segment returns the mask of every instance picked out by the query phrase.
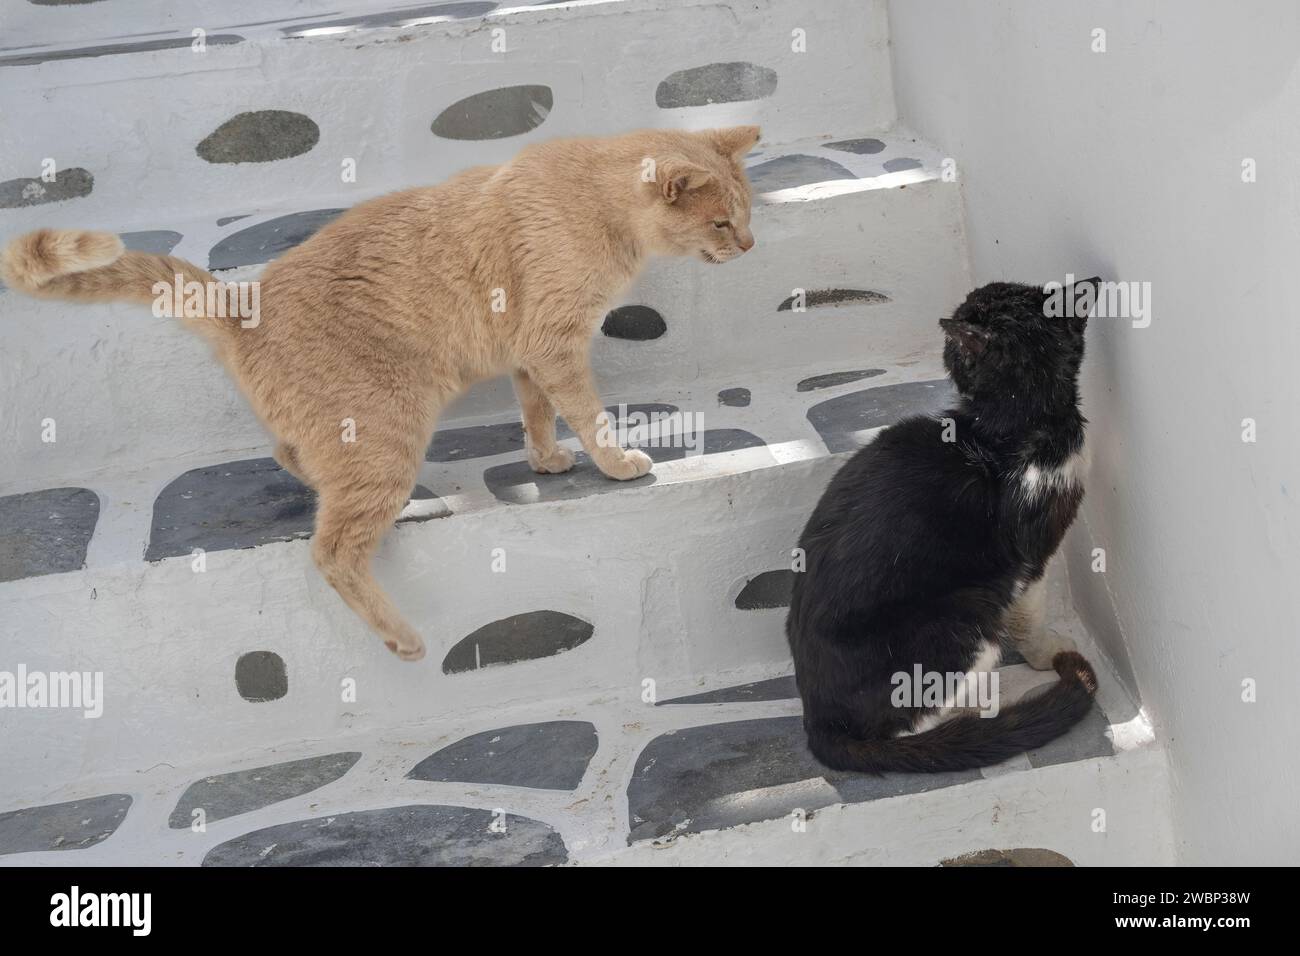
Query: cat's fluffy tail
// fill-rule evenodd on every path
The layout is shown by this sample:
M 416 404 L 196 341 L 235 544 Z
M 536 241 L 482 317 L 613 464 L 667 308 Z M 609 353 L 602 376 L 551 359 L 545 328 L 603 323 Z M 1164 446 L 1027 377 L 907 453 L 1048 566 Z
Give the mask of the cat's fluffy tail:
M 34 297 L 89 302 L 125 301 L 147 303 L 160 301 L 159 282 L 173 289 L 179 275 L 181 284 L 192 282 L 207 284 L 216 281 L 208 271 L 176 257 L 126 251 L 119 237 L 113 233 L 78 230 L 41 229 L 21 236 L 7 244 L 0 253 L 0 278 L 10 287 Z M 211 320 L 201 317 L 196 322 L 202 332 L 215 332 L 229 326 L 228 320 Z M 160 299 L 166 303 L 165 314 L 172 314 L 170 307 L 175 298 L 169 293 Z
M 832 731 L 809 730 L 809 746 L 815 756 L 830 769 L 873 773 L 959 771 L 992 765 L 1042 745 L 1065 733 L 1089 712 L 1097 687 L 1096 675 L 1089 663 L 1079 654 L 1068 650 L 1055 655 L 1052 665 L 1061 678 L 1044 692 L 1032 694 L 1001 710 L 996 717 L 984 718 L 970 713 L 954 717 L 923 733 L 880 740 L 860 740 Z

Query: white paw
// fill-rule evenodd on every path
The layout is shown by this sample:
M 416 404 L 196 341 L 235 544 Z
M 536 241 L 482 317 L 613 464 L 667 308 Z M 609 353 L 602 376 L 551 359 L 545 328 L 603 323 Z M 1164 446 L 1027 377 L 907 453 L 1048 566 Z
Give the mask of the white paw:
M 604 471 L 609 477 L 619 480 L 630 480 L 649 474 L 654 461 L 642 451 L 635 449 L 623 451 L 623 460 Z
M 572 468 L 575 460 L 573 452 L 565 448 L 557 446 L 549 455 L 541 455 L 536 448 L 529 447 L 527 451 L 528 464 L 536 472 L 546 474 L 553 474 L 566 472 Z

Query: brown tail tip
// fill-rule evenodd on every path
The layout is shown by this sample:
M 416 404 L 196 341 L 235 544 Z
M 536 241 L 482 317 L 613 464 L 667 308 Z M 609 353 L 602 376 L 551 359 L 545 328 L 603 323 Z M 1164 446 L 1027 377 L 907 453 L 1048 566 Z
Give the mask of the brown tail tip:
M 1076 680 L 1081 684 L 1090 696 L 1095 695 L 1097 688 L 1097 678 L 1094 670 L 1088 661 L 1079 653 L 1072 651 L 1061 651 L 1054 656 L 1052 663 L 1055 670 L 1063 680 Z

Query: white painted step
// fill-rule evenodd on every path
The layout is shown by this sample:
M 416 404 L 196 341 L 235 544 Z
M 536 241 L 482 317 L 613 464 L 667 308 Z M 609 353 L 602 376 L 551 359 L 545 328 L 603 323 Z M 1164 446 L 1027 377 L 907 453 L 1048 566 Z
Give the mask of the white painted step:
M 941 178 L 943 155 L 902 129 L 878 136 L 850 135 L 760 148 L 748 161 L 758 189 L 753 224 L 758 246 L 734 262 L 715 267 L 689 260 L 656 260 L 625 297 L 625 304 L 651 308 L 663 322 L 658 337 L 639 341 L 598 333 L 592 359 L 603 395 L 611 399 L 669 388 L 691 388 L 705 377 L 725 377 L 742 387 L 757 373 L 792 366 L 871 367 L 881 361 L 915 361 L 936 350 L 936 322 L 969 291 L 959 188 Z M 0 493 L 85 483 L 102 474 L 210 453 L 261 447 L 267 435 L 203 342 L 170 320 L 154 319 L 144 307 L 125 305 L 86 306 L 36 300 L 0 290 L 0 322 L 7 362 L 24 373 L 0 379 L 0 422 L 14 452 L 11 467 L 0 475 Z M 131 244 L 209 264 L 251 263 L 222 275 L 231 278 L 254 278 L 260 261 L 280 250 L 238 238 L 271 236 L 283 221 L 307 210 L 281 205 L 220 226 L 213 220 L 156 220 L 162 231 L 126 236 Z M 507 379 L 477 385 L 443 419 L 451 425 L 519 414 Z M 825 290 L 850 290 L 863 296 L 817 306 Z M 797 288 L 809 291 L 809 309 L 801 314 L 787 302 Z M 315 199 L 310 209 L 332 209 L 347 204 L 344 196 Z M 46 418 L 56 421 L 58 441 L 44 441 Z M 96 225 L 69 217 L 67 225 Z
M 409 25 L 399 15 L 390 26 L 382 4 L 330 4 L 331 16 L 314 6 L 241 4 L 213 22 L 211 5 L 165 15 L 156 4 L 119 22 L 120 7 L 61 10 L 4 0 L 18 15 L 0 54 L 0 114 L 9 117 L 0 183 L 39 176 L 46 157 L 72 178 L 59 189 L 90 188 L 74 205 L 77 221 L 125 229 L 160 229 L 154 215 L 182 208 L 202 220 L 244 214 L 286 201 L 297 203 L 343 190 L 343 161 L 355 161 L 357 181 L 346 188 L 350 199 L 438 181 L 468 166 L 505 161 L 527 142 L 561 136 L 606 134 L 644 126 L 682 128 L 759 123 L 772 143 L 849 130 L 884 130 L 895 121 L 884 0 L 590 0 L 560 4 L 513 6 L 470 2 L 420 6 Z M 237 115 L 268 111 L 283 115 L 254 118 L 259 146 L 201 156 L 198 146 Z M 7 211 L 0 186 L 0 229 L 46 225 L 55 203 Z M 70 39 L 62 24 L 83 20 L 94 37 Z M 209 29 L 205 53 L 189 48 L 190 29 Z M 161 42 L 182 43 L 168 50 L 131 49 Z M 808 52 L 796 52 L 795 31 L 805 34 Z M 116 30 L 149 35 L 109 39 Z
M 159 814 L 189 783 L 217 774 L 334 752 L 389 753 L 347 785 L 350 811 L 414 803 L 506 810 L 560 833 L 566 860 L 617 862 L 624 844 L 775 819 L 793 812 L 940 786 L 980 785 L 1000 772 L 898 781 L 883 791 L 853 775 L 828 781 L 803 750 L 790 681 L 783 627 L 792 544 L 823 487 L 848 451 L 898 415 L 944 401 L 935 357 L 848 382 L 808 369 L 753 378 L 747 405 L 717 405 L 705 432 L 750 447 L 658 462 L 652 478 L 629 484 L 606 481 L 581 463 L 570 476 L 533 476 L 521 462 L 516 423 L 451 433 L 419 477 L 440 499 L 417 503 L 380 548 L 376 574 L 430 647 L 426 660 L 400 663 L 350 614 L 312 567 L 304 535 L 311 523 L 281 479 L 267 499 L 299 522 L 295 539 L 250 545 L 249 528 L 228 528 L 211 500 L 194 506 L 211 521 L 181 536 L 158 504 L 210 491 L 222 477 L 175 486 L 177 466 L 118 477 L 94 488 L 101 513 L 82 568 L 0 582 L 0 643 L 30 671 L 101 671 L 105 681 L 103 714 L 91 720 L 74 710 L 0 710 L 0 729 L 20 770 L 0 784 L 0 807 L 28 807 L 123 793 L 149 801 L 144 831 L 117 845 L 125 860 L 161 852 L 195 863 L 218 843 L 258 827 L 339 810 L 340 804 L 307 799 L 213 829 L 193 843 L 170 831 Z M 591 720 L 602 743 L 591 778 L 563 798 L 538 801 L 479 787 L 385 788 L 428 752 L 464 736 L 550 720 Z M 1141 814 L 1155 790 L 1118 794 L 1126 774 L 1157 781 L 1164 767 L 1147 726 L 1074 621 L 1059 576 L 1049 606 L 1053 626 L 1070 632 L 1105 674 L 1101 710 L 1059 743 L 999 769 L 1035 774 L 1062 761 L 1090 768 L 1065 778 Z M 671 734 L 695 727 L 687 753 L 752 753 L 749 775 L 723 781 L 731 790 L 665 798 L 703 775 L 672 759 Z M 911 852 L 872 825 L 844 845 L 844 853 Z M 1135 845 L 1108 850 L 1127 862 L 1162 849 L 1159 826 Z M 1009 696 L 1048 676 L 1014 664 L 1006 669 Z M 661 763 L 679 768 L 649 791 L 631 785 Z M 669 392 L 652 398 L 680 408 L 703 405 L 701 394 Z M 234 517 L 259 519 L 256 500 L 245 494 Z M 666 703 L 718 692 L 734 703 Z M 209 543 L 200 573 L 188 548 Z M 457 811 L 456 828 L 480 818 Z M 1148 752 L 1132 763 L 1124 751 Z
M 636 685 L 647 676 L 663 682 L 701 679 L 747 666 L 780 666 L 787 661 L 782 610 L 743 610 L 736 604 L 749 579 L 790 568 L 790 547 L 838 463 L 831 450 L 850 448 L 905 412 L 943 403 L 937 356 L 916 364 L 881 363 L 873 370 L 818 367 L 711 382 L 699 389 L 613 396 L 618 401 L 704 411 L 705 450 L 734 449 L 689 457 L 684 450 L 647 448 L 659 461 L 652 475 L 629 483 L 609 481 L 583 459 L 569 475 L 535 476 L 524 464 L 517 417 L 471 432 L 446 433 L 417 480 L 441 500 L 413 503 L 411 516 L 451 515 L 399 523 L 380 548 L 375 573 L 429 647 L 425 661 L 402 664 L 350 613 L 314 568 L 305 539 L 311 528 L 311 502 L 284 474 L 272 473 L 250 491 L 228 466 L 175 485 L 185 472 L 254 456 L 214 455 L 119 472 L 80 485 L 95 511 L 88 546 L 70 547 L 84 532 L 75 501 L 45 502 L 46 490 L 31 495 L 30 556 L 65 555 L 63 565 L 10 568 L 0 587 L 0 645 L 33 670 L 103 669 L 113 703 L 97 721 L 52 712 L 21 722 L 24 753 L 43 781 L 72 780 L 79 774 L 185 760 L 193 747 L 214 754 L 256 741 L 281 742 L 458 713 L 469 707 Z M 469 673 L 443 672 L 453 647 L 492 622 L 541 610 L 589 624 L 589 639 L 565 653 Z M 296 692 L 289 708 L 249 706 L 233 679 L 240 656 L 262 650 L 282 659 Z M 339 710 L 335 690 L 349 676 L 368 690 L 359 705 Z M 799 383 L 844 370 L 868 374 L 854 382 L 800 391 Z M 717 393 L 737 384 L 750 389 L 748 406 L 720 405 Z M 204 572 L 194 572 L 193 547 L 206 550 Z M 5 518 L 26 498 L 0 498 Z M 138 733 L 165 716 L 167 733 Z M 0 734 L 7 730 L 16 712 L 0 710 Z M 749 590 L 762 597 L 770 576 Z M 51 527 L 69 548 L 53 547 Z
M 237 732 L 238 754 L 226 756 L 196 748 L 181 762 L 88 777 L 62 788 L 25 774 L 25 793 L 0 796 L 0 866 L 61 865 L 267 866 L 298 865 L 594 865 L 783 864 L 932 865 L 977 851 L 1030 847 L 1076 865 L 1166 865 L 1173 862 L 1172 829 L 1163 801 L 1169 784 L 1164 754 L 1152 741 L 1149 727 L 1108 671 L 1100 667 L 1099 709 L 1063 739 L 999 766 L 957 774 L 871 776 L 826 773 L 805 750 L 791 680 L 760 669 L 730 676 L 731 684 L 695 698 L 671 697 L 665 683 L 656 702 L 645 700 L 639 684 L 507 706 L 478 707 L 450 718 L 369 733 L 343 729 L 321 738 L 270 746 Z M 1020 665 L 1001 668 L 1003 701 L 1055 677 Z M 383 691 L 362 683 L 360 699 Z

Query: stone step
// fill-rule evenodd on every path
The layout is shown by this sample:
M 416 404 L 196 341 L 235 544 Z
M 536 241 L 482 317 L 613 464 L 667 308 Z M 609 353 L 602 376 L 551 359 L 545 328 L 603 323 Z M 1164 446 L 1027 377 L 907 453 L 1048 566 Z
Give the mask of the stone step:
M 239 756 L 224 761 L 194 750 L 187 764 L 165 764 L 0 800 L 0 865 L 87 864 L 242 866 L 331 865 L 499 865 L 879 862 L 930 865 L 1147 865 L 1171 862 L 1172 832 L 1159 796 L 1167 785 L 1165 763 L 1146 722 L 1103 667 L 1097 708 L 1070 732 L 1047 746 L 995 766 L 965 773 L 860 775 L 827 772 L 806 751 L 792 679 L 778 676 L 659 701 L 647 700 L 640 684 L 369 734 L 345 734 L 265 748 L 246 740 Z M 1003 705 L 1055 677 L 1020 664 L 1000 668 Z M 1097 830 L 1097 808 L 1105 808 L 1104 826 Z M 1002 853 L 996 847 L 1038 847 Z
M 952 397 L 933 357 L 915 365 L 886 364 L 884 373 L 828 385 L 825 368 L 770 372 L 745 381 L 749 404 L 722 404 L 717 397 L 742 383 L 718 379 L 704 389 L 655 393 L 652 401 L 612 406 L 631 425 L 639 413 L 707 408 L 700 423 L 670 418 L 632 436 L 658 460 L 652 474 L 631 482 L 608 481 L 581 458 L 570 474 L 537 476 L 524 465 L 517 420 L 442 432 L 417 478 L 420 490 L 376 556 L 376 574 L 429 647 L 425 661 L 406 665 L 389 655 L 324 582 L 310 561 L 312 495 L 264 459 L 193 460 L 104 477 L 77 491 L 64 488 L 0 497 L 0 646 L 31 671 L 103 671 L 110 693 L 97 720 L 54 710 L 31 715 L 0 708 L 0 733 L 22 726 L 22 752 L 50 782 L 118 768 L 182 762 L 195 748 L 215 756 L 255 740 L 268 745 L 360 728 L 455 715 L 468 708 L 638 684 L 642 679 L 680 683 L 788 661 L 783 628 L 792 546 L 843 452 L 905 414 L 936 409 Z M 360 702 L 338 708 L 339 687 L 350 680 L 367 689 Z M 167 714 L 167 732 L 141 732 L 158 712 Z M 47 557 L 53 539 L 61 540 L 55 567 Z
M 690 387 L 703 376 L 732 376 L 741 388 L 755 371 L 824 362 L 834 372 L 847 355 L 856 371 L 881 368 L 884 355 L 911 362 L 936 349 L 936 318 L 949 312 L 969 288 L 959 189 L 941 179 L 941 153 L 900 129 L 876 136 L 841 137 L 762 147 L 748 162 L 757 190 L 753 227 L 759 242 L 753 251 L 722 267 L 684 260 L 656 260 L 607 318 L 592 353 L 602 394 L 643 394 L 671 384 Z M 171 321 L 154 319 L 141 305 L 91 306 L 43 302 L 0 290 L 0 320 L 6 331 L 6 351 L 28 374 L 0 380 L 0 407 L 15 436 L 13 466 L 0 476 L 0 493 L 79 485 L 101 470 L 179 460 L 214 450 L 248 449 L 250 459 L 268 438 L 204 342 Z M 259 265 L 305 238 L 347 200 L 336 197 L 315 201 L 314 210 L 271 208 L 231 222 L 158 219 L 149 229 L 123 234 L 133 248 L 170 252 L 202 264 L 234 266 L 223 278 L 255 279 Z M 475 386 L 443 416 L 448 425 L 496 420 L 518 412 L 508 380 L 500 379 Z M 55 421 L 57 441 L 48 442 L 46 420 Z
M 480 2 L 277 4 L 140 5 L 140 10 L 62 9 L 4 0 L 20 8 L 0 53 L 7 114 L 23 118 L 7 126 L 5 160 L 0 169 L 0 211 L 18 230 L 75 206 L 78 221 L 150 230 L 151 211 L 182 204 L 204 219 L 249 213 L 287 199 L 306 210 L 308 199 L 344 191 L 343 163 L 356 163 L 347 206 L 366 195 L 434 182 L 468 166 L 505 161 L 526 142 L 560 136 L 605 134 L 641 126 L 691 128 L 737 123 L 761 123 L 771 142 L 787 142 L 845 127 L 875 131 L 892 125 L 895 117 L 884 0 L 603 0 L 558 4 Z M 46 157 L 57 163 L 57 183 L 39 181 Z M 192 49 L 195 28 L 206 30 L 204 52 Z M 150 110 L 165 86 L 168 109 Z

